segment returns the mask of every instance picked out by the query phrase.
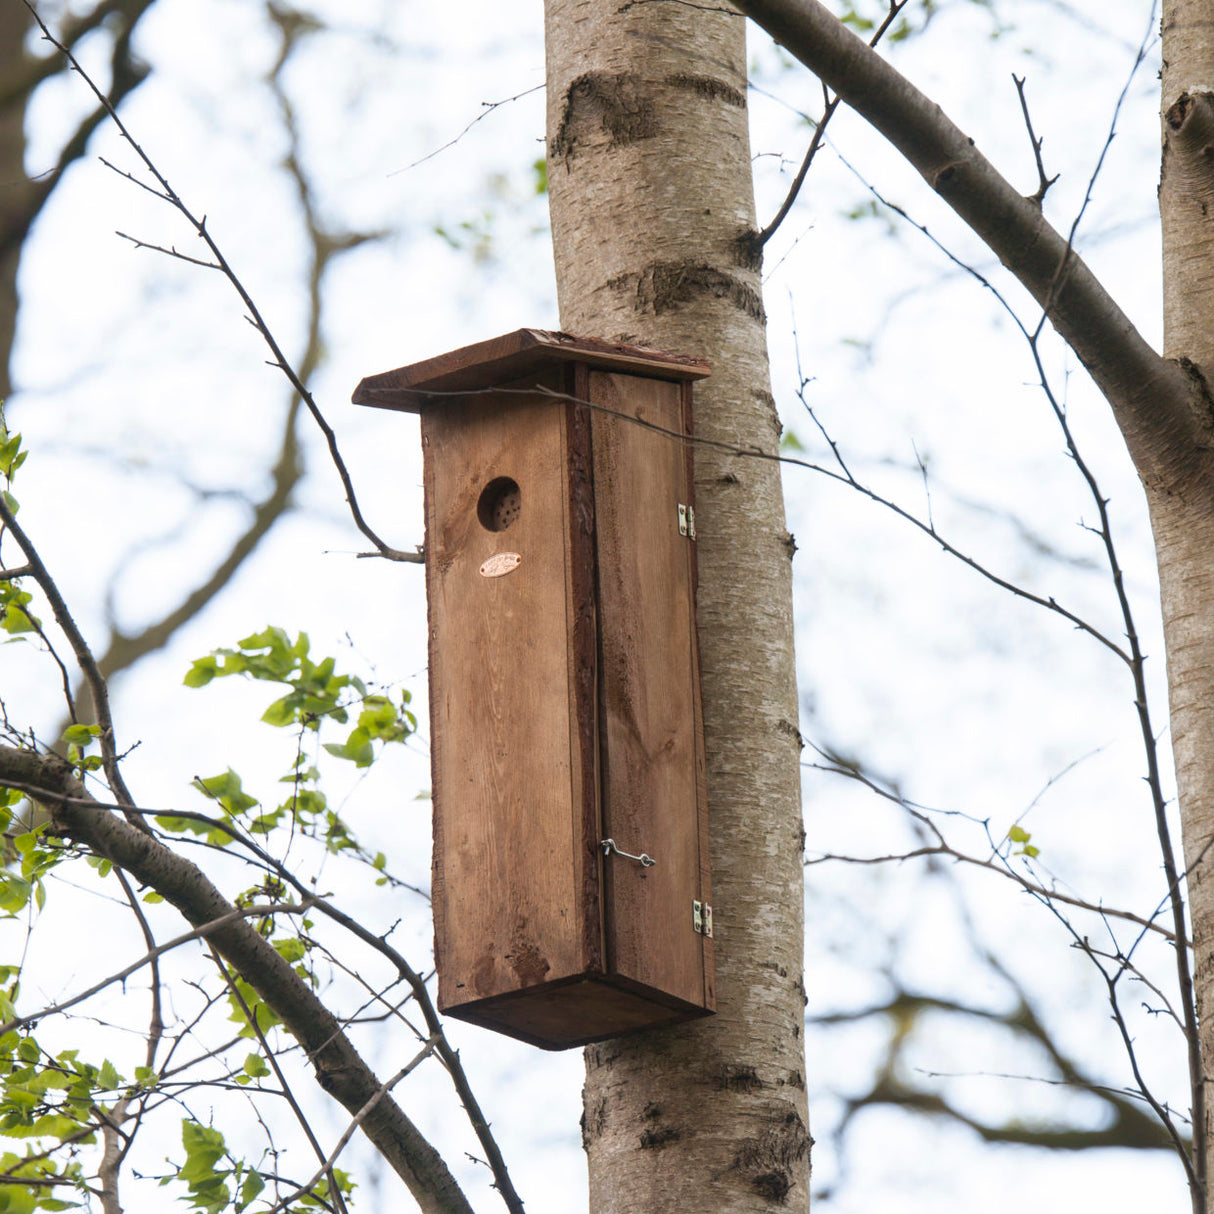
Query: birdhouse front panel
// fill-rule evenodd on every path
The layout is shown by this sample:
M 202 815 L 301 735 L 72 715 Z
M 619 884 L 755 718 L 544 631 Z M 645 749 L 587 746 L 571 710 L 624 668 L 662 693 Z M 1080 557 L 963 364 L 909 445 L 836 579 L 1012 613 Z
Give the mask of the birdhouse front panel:
M 440 1010 L 549 1048 L 560 1048 L 707 1014 L 715 1005 L 704 760 L 695 620 L 695 526 L 692 496 L 691 385 L 708 367 L 691 359 L 561 334 L 523 330 L 362 381 L 355 401 L 420 413 L 424 455 L 433 786 L 435 943 Z
M 582 749 L 575 745 L 579 707 L 572 691 L 569 635 L 570 565 L 566 558 L 569 511 L 565 412 L 543 397 L 512 401 L 504 410 L 501 396 L 489 394 L 461 402 L 461 408 L 426 411 L 423 422 L 428 527 L 427 537 L 434 802 L 436 806 L 434 904 L 440 957 L 440 1004 L 449 1007 L 580 974 L 599 941 L 585 938 L 582 787 L 595 776 L 583 770 Z

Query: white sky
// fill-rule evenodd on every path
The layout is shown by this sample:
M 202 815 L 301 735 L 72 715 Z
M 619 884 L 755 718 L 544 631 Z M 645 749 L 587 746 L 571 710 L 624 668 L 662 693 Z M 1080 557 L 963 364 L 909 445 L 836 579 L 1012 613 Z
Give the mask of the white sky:
M 1051 874 L 1080 895 L 1150 913 L 1162 889 L 1126 676 L 1066 623 L 993 591 L 922 538 L 857 496 L 791 467 L 785 480 L 793 533 L 803 733 L 862 759 L 918 800 L 988 819 L 996 841 L 1022 816 Z M 434 6 L 357 0 L 316 6 L 335 27 L 293 63 L 288 79 L 323 208 L 333 226 L 388 233 L 333 266 L 325 299 L 327 359 L 315 392 L 338 432 L 368 519 L 397 547 L 421 542 L 420 463 L 413 420 L 346 404 L 359 377 L 524 325 L 557 325 L 543 201 L 532 193 L 531 162 L 542 154 L 543 91 L 498 108 L 440 155 L 409 167 L 459 134 L 483 107 L 543 84 L 540 4 Z M 34 451 L 17 487 L 25 521 L 90 636 L 101 638 L 108 581 L 124 626 L 152 619 L 205 573 L 244 518 L 240 504 L 183 487 L 260 492 L 286 395 L 223 283 L 115 238 L 115 229 L 192 251 L 192 236 L 171 213 L 91 157 L 74 169 L 40 223 L 22 264 L 23 311 L 10 420 Z M 868 197 L 836 152 L 961 256 L 990 261 L 864 125 L 841 113 L 802 199 L 769 249 L 766 285 L 775 390 L 786 422 L 816 459 L 824 453 L 797 399 L 791 316 L 813 406 L 860 473 L 920 514 L 926 506 L 916 451 L 930 469 L 932 514 L 940 528 L 996 570 L 1060 599 L 1120 636 L 1107 581 L 1083 566 L 1100 555 L 1081 525 L 1094 519 L 1026 355 L 997 306 L 914 231 L 845 216 Z M 310 438 L 310 474 L 295 514 L 207 613 L 115 690 L 122 746 L 138 742 L 128 778 L 146 803 L 194 807 L 188 781 L 231 765 L 265 786 L 284 769 L 288 743 L 251 727 L 266 697 L 249 687 L 180 688 L 188 660 L 273 621 L 424 699 L 424 602 L 420 569 L 351 559 L 361 549 L 320 447 Z M 807 971 L 811 1018 L 880 999 L 892 972 L 919 991 L 1000 1008 L 1010 996 L 960 930 L 955 881 L 979 937 L 1031 992 L 1066 1048 L 1118 1086 L 1128 1079 L 1096 979 L 1045 911 L 992 876 L 830 865 L 809 869 Z M 203 214 L 290 352 L 302 340 L 301 241 L 272 97 L 260 81 L 275 45 L 253 0 L 159 0 L 136 43 L 156 71 L 124 107 L 123 116 L 186 201 Z M 1151 10 L 1142 0 L 1005 1 L 1001 36 L 985 6 L 953 0 L 922 38 L 893 54 L 1027 194 L 1037 180 L 1010 73 L 1023 74 L 1055 186 L 1046 213 L 1067 228 L 1080 203 Z M 971 1132 L 886 1111 L 861 1115 L 839 1155 L 831 1134 L 841 1094 L 862 1090 L 883 1044 L 881 1025 L 808 1032 L 818 1207 L 847 1214 L 1072 1209 L 1077 1201 L 1123 1210 L 1184 1208 L 1180 1168 L 1163 1154 L 1046 1155 L 1018 1149 L 982 1150 Z M 578 1143 L 580 1055 L 547 1055 L 480 1031 L 450 1026 L 534 1214 L 584 1209 L 584 1165 Z M 1159 340 L 1156 47 L 1132 86 L 1079 245 L 1145 334 Z M 1104 409 L 1073 362 L 1051 347 L 1046 361 L 1111 504 L 1154 682 L 1156 729 L 1166 727 L 1155 591 L 1142 497 Z M 979 1118 L 1040 1113 L 1065 1098 L 1043 1085 L 983 1076 L 1048 1074 L 1046 1061 L 998 1036 L 942 1018 L 925 1023 L 911 1056 L 921 1070 L 970 1076 L 949 1086 Z M 423 738 L 350 791 L 343 811 L 404 880 L 428 884 L 428 763 Z M 754 39 L 752 117 L 760 216 L 774 212 L 808 135 L 795 110 L 817 107 L 819 87 Z M 874 855 L 909 846 L 906 825 L 868 793 L 810 771 L 805 782 L 808 850 Z M 479 1209 L 495 1208 L 441 1075 L 421 1073 L 402 1094 L 406 1107 L 447 1150 Z M 11 645 L 0 657 L 0 688 L 18 723 L 49 730 L 58 712 L 45 663 Z M 86 101 L 74 80 L 41 89 L 30 116 L 29 172 L 41 172 Z M 384 928 L 400 915 L 404 952 L 426 965 L 430 934 L 422 903 L 400 896 L 388 907 L 332 865 L 323 876 Z M 1185 1107 L 1180 1039 L 1160 1020 L 1141 1017 L 1134 1031 L 1162 1094 Z M 491 238 L 486 259 L 449 247 L 436 229 Z M 133 169 L 132 154 L 104 131 L 91 151 Z M 411 1045 L 381 1034 L 376 1061 L 389 1072 Z M 1166 948 L 1147 953 L 1154 978 L 1171 990 Z M 956 822 L 956 840 L 981 853 L 984 832 Z M 70 916 L 52 910 L 37 939 L 70 929 Z M 49 996 L 73 984 L 58 968 L 42 979 Z M 155 1194 L 129 1199 L 128 1210 L 161 1208 Z

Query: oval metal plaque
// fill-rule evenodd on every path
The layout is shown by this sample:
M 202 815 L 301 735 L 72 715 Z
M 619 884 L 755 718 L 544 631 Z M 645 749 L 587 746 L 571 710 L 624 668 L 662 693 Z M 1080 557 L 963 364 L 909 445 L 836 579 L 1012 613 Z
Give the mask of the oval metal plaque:
M 520 554 L 512 552 L 501 552 L 489 557 L 480 565 L 479 570 L 481 576 L 489 578 L 501 577 L 515 570 L 521 562 Z

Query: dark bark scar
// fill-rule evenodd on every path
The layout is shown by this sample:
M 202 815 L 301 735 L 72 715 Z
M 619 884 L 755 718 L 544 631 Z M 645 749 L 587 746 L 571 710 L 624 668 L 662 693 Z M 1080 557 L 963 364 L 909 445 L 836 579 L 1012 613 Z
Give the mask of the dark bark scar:
M 1186 357 L 1182 356 L 1175 360 L 1192 385 L 1197 399 L 1196 405 L 1203 425 L 1207 432 L 1214 432 L 1214 394 L 1203 370 L 1197 363 Z
M 764 1086 L 762 1081 L 754 1067 L 730 1064 L 725 1064 L 720 1068 L 716 1078 L 716 1085 L 719 1090 L 728 1090 L 749 1093 L 759 1090 Z
M 739 1173 L 750 1189 L 773 1204 L 786 1205 L 795 1184 L 796 1167 L 809 1151 L 812 1140 L 799 1114 L 794 1110 L 787 1113 L 780 1124 L 773 1126 L 758 1137 L 745 1141 L 736 1153 L 730 1169 Z
M 616 289 L 635 289 L 635 307 L 638 312 L 660 315 L 705 295 L 725 299 L 754 319 L 764 322 L 765 314 L 761 298 L 756 290 L 731 274 L 702 262 L 684 261 L 651 262 L 637 276 L 625 275 L 611 281 L 608 285 Z
M 730 84 L 711 76 L 679 73 L 667 77 L 667 83 L 675 87 L 693 92 L 699 96 L 712 101 L 720 101 L 738 108 L 746 108 L 746 97 L 744 92 Z
M 681 1138 L 681 1132 L 672 1126 L 656 1126 L 645 1130 L 641 1135 L 639 1141 L 641 1149 L 660 1149 Z

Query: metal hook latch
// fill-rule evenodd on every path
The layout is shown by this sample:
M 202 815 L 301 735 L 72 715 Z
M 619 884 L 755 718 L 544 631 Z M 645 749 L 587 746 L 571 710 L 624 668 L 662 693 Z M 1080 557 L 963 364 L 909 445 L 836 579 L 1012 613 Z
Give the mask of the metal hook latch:
M 613 852 L 625 858 L 637 861 L 645 868 L 655 865 L 656 861 L 645 853 L 638 855 L 628 853 L 620 849 L 612 838 L 600 839 L 600 845 L 603 849 L 605 857 Z

